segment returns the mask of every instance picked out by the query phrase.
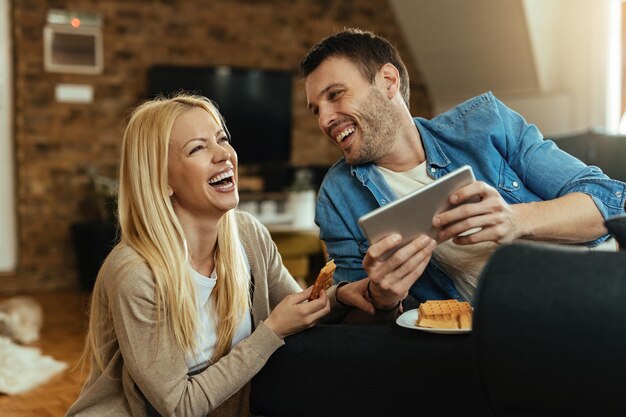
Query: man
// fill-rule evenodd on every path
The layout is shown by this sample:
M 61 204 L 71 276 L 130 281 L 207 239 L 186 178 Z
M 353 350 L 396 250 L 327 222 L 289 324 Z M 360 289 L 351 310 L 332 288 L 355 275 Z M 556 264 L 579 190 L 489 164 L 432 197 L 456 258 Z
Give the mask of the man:
M 603 220 L 624 213 L 626 184 L 608 178 L 596 167 L 588 166 L 557 148 L 553 141 L 544 141 L 539 131 L 489 93 L 472 99 L 431 120 L 411 116 L 409 109 L 409 76 L 397 50 L 386 40 L 369 32 L 349 29 L 325 39 L 311 49 L 301 63 L 309 109 L 317 117 L 320 129 L 343 152 L 343 158 L 329 170 L 320 188 L 316 210 L 316 220 L 329 254 L 338 263 L 335 279 L 352 281 L 367 278 L 373 305 L 380 310 L 392 308 L 409 293 L 418 300 L 455 298 L 471 300 L 478 276 L 488 258 L 498 245 L 520 239 L 596 245 L 608 238 Z M 399 236 L 390 236 L 370 247 L 357 222 L 360 216 L 416 189 L 466 164 L 472 167 L 477 181 L 454 192 L 449 198 L 455 208 L 435 216 L 432 224 L 440 229 L 437 242 L 425 236 L 419 237 L 383 262 L 380 256 L 400 241 Z M 481 231 L 464 236 L 459 235 L 476 227 Z

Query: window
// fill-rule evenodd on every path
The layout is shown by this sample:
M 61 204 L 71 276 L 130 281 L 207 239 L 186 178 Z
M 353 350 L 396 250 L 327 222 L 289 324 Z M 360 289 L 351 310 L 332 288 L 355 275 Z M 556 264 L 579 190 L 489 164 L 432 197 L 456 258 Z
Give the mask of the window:
M 15 270 L 17 259 L 17 248 L 15 202 L 15 191 L 14 187 L 15 181 L 13 142 L 12 96 L 11 67 L 11 29 L 9 2 L 0 1 L 0 8 L 0 197 L 0 254 L 0 272 L 10 272 Z
M 625 63 L 626 51 L 626 2 L 622 0 L 614 0 L 611 4 L 611 25 L 613 29 L 610 36 L 609 67 L 609 109 L 611 114 L 609 116 L 609 130 L 622 134 L 626 134 L 626 67 Z

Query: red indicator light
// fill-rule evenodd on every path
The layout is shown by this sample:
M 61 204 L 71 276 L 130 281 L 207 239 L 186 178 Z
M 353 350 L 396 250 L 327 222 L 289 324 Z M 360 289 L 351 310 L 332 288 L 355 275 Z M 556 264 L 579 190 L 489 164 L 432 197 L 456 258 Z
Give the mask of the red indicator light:
M 70 24 L 75 28 L 81 27 L 80 26 L 81 22 L 79 21 L 81 20 L 75 17 L 73 19 L 72 17 Z

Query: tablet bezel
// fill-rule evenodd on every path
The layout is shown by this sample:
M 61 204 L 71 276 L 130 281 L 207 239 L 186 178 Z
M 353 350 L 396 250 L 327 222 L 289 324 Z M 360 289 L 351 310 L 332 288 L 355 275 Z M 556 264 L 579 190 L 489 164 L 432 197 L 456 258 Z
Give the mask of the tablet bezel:
M 432 226 L 432 220 L 435 215 L 453 207 L 448 200 L 450 195 L 458 189 L 475 181 L 472 169 L 469 165 L 465 165 L 437 179 L 431 183 L 399 199 L 372 211 L 360 217 L 358 221 L 359 225 L 371 244 L 373 244 L 394 233 L 399 233 L 403 238 L 400 244 L 383 255 L 382 260 L 386 259 L 397 250 L 418 236 L 425 234 L 436 240 L 439 229 Z

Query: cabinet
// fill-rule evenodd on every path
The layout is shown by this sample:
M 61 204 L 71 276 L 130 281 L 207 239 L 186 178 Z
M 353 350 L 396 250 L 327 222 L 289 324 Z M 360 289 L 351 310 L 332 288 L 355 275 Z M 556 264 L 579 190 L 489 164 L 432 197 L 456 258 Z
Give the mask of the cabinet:
M 316 228 L 301 228 L 290 226 L 268 226 L 271 235 L 283 259 L 283 263 L 302 288 L 306 288 L 311 285 L 316 276 L 316 273 L 325 261 L 325 252 L 323 244 L 319 239 L 319 230 Z

